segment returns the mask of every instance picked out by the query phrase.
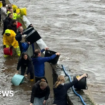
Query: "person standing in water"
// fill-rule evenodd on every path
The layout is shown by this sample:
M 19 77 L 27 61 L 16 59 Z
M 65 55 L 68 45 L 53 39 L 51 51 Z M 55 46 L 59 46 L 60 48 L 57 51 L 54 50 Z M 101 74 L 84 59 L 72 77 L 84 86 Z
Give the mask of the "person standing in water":
M 35 83 L 32 89 L 31 97 L 30 101 L 30 105 L 46 105 L 46 102 L 48 98 L 50 93 L 50 89 L 45 79 L 40 79 L 42 80 L 37 81 L 37 83 Z
M 21 68 L 21 75 L 23 75 L 27 76 L 29 72 L 30 74 L 30 81 L 33 81 L 34 79 L 33 66 L 31 58 L 29 57 L 27 53 L 22 53 L 21 57 L 18 62 L 17 66 L 17 70 L 16 74 L 20 73 L 19 72 L 20 66 Z M 26 73 L 26 68 L 28 68 L 27 71 Z
M 11 30 L 7 29 L 6 31 L 5 29 L 5 32 L 3 36 L 3 48 L 12 48 L 10 49 L 14 48 L 17 54 L 17 56 L 20 56 L 21 54 L 20 50 L 19 45 L 15 38 L 16 34 L 13 30 Z M 4 57 L 8 57 L 9 56 L 4 54 Z
M 57 56 L 61 54 L 59 53 L 57 53 L 53 55 L 50 57 L 41 57 L 41 53 L 48 49 L 49 48 L 46 48 L 42 50 L 41 51 L 37 49 L 35 50 L 34 55 L 33 57 L 32 55 L 32 59 L 34 67 L 35 79 L 36 82 L 41 79 L 44 78 L 45 78 L 45 67 L 44 63 L 53 59 Z
M 76 78 L 76 80 L 69 83 L 64 84 L 65 80 L 64 76 L 60 75 L 60 77 L 59 75 L 57 81 L 55 82 L 54 89 L 54 103 L 52 104 L 59 105 L 68 105 L 67 102 L 67 93 L 68 89 L 74 85 L 83 78 L 88 76 L 86 75 L 88 74 L 83 74 L 83 75 Z

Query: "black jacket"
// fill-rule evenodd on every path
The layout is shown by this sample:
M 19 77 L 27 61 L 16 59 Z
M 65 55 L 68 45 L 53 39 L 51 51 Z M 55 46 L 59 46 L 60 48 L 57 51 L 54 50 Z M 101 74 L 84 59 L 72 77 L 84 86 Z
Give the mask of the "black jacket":
M 27 60 L 25 60 L 21 57 L 18 62 L 17 66 L 17 70 L 19 70 L 21 66 L 22 67 L 28 67 L 27 74 L 30 72 L 31 72 L 35 71 L 33 69 L 33 64 L 31 58 L 29 56 Z
M 4 22 L 3 33 L 1 34 L 4 34 L 5 30 L 8 29 L 8 25 L 12 22 L 12 19 L 8 17 L 4 20 L 3 24 Z
M 67 83 L 63 85 L 60 85 L 56 88 L 54 88 L 54 104 L 61 105 L 68 105 L 67 102 L 67 92 L 69 88 L 73 86 L 73 85 L 77 83 L 78 80 L 76 78 L 76 80 L 70 83 Z
M 16 37 L 16 39 L 19 43 L 22 39 L 22 35 L 19 33 L 21 32 L 17 32 Z
M 16 34 L 17 30 L 17 26 L 15 25 L 8 25 L 8 29 L 10 29 L 14 31 Z
M 32 89 L 31 97 L 30 102 L 33 103 L 34 101 L 34 99 L 35 97 L 40 98 L 45 97 L 45 100 L 47 100 L 49 96 L 50 92 L 50 89 L 48 85 L 44 90 L 41 90 L 39 85 L 40 81 L 36 82 L 38 83 L 35 83 Z
M 21 36 L 20 32 L 17 32 L 16 37 L 15 37 L 19 44 L 20 50 L 22 54 L 22 46 L 20 41 L 22 40 L 22 34 Z

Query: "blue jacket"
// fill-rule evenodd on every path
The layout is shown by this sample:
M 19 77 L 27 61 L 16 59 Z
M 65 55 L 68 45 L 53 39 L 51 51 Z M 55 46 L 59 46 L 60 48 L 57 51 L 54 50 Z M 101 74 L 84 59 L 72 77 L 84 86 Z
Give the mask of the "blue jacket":
M 32 58 L 33 63 L 34 67 L 34 72 L 36 77 L 44 77 L 45 75 L 45 67 L 44 63 L 53 59 L 57 56 L 55 54 L 50 57 L 42 57 Z M 40 51 L 43 52 L 45 50 Z

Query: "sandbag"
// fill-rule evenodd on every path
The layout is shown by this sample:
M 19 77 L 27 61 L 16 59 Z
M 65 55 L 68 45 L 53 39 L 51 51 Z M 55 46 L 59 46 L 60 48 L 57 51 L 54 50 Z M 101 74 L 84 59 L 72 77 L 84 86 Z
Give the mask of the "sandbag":
M 26 41 L 30 42 L 32 44 L 38 40 L 42 38 L 41 37 L 37 31 L 36 30 L 32 30 L 26 37 Z
M 27 34 L 28 35 L 33 29 L 34 31 L 34 27 L 32 27 L 25 29 L 23 32 L 23 34 Z
M 26 8 L 20 8 L 20 13 L 23 17 L 23 15 L 27 15 L 27 12 Z
M 74 88 L 81 90 L 82 89 L 87 89 L 87 78 L 85 77 L 83 78 L 74 85 Z M 81 76 L 80 75 L 76 75 L 76 77 L 75 75 L 73 79 L 75 80 L 77 76 Z
M 56 53 L 56 52 L 50 50 L 46 50 L 45 53 L 45 57 L 49 57 Z M 59 57 L 60 56 L 56 56 L 53 60 L 48 61 L 48 62 L 53 64 L 57 64 Z

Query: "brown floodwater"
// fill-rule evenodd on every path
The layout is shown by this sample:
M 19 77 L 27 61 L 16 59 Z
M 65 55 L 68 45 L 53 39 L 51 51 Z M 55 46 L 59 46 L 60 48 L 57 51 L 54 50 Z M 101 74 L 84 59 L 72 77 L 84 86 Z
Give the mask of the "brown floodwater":
M 78 73 L 82 73 L 86 72 L 89 76 L 88 81 L 88 91 L 86 91 L 95 102 L 98 105 L 105 105 L 105 76 L 104 72 L 105 64 L 105 0 L 36 0 L 11 0 L 13 1 L 20 7 L 26 7 L 28 12 L 28 16 L 27 16 L 30 21 L 38 31 L 47 45 L 48 45 L 50 49 L 57 51 L 61 53 L 61 56 L 59 62 L 61 64 L 63 64 L 71 69 L 72 72 Z M 3 54 L 1 53 L 0 55 L 1 67 L 1 71 L 5 71 L 6 69 L 7 74 L 4 79 L 0 77 L 2 82 L 1 83 L 4 81 L 9 81 L 5 84 L 8 88 L 12 88 L 14 87 L 10 87 L 10 78 L 13 73 L 9 74 L 9 70 L 10 71 L 14 72 L 16 67 L 17 58 L 11 58 L 7 60 L 3 59 Z M 5 104 L 6 100 L 10 103 L 14 100 L 16 104 L 17 105 L 22 103 L 22 105 L 29 103 L 29 99 L 30 95 L 25 96 L 31 92 L 27 91 L 23 91 L 24 89 L 20 87 L 19 88 L 18 86 L 19 90 L 16 88 L 18 92 L 16 93 L 15 97 L 11 98 L 6 98 L 0 99 L 0 101 L 4 102 Z M 1 45 L 1 49 L 2 47 L 2 41 L 0 41 Z M 1 51 L 2 53 L 2 48 Z M 4 75 L 6 74 L 1 74 Z M 19 93 L 19 98 L 18 96 Z

